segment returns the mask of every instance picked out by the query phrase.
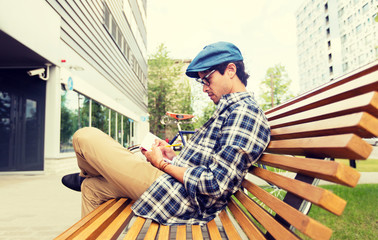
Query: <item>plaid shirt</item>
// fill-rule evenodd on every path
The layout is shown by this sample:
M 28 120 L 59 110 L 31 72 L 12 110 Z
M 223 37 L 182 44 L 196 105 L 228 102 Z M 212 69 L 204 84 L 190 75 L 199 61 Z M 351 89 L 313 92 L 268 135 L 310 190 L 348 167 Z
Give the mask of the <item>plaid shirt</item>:
M 240 188 L 241 183 L 249 168 L 261 155 L 268 144 L 270 139 L 270 131 L 268 123 L 264 114 L 255 101 L 252 93 L 244 92 L 223 95 L 217 109 L 211 118 L 192 137 L 185 148 L 181 151 L 173 165 L 188 168 L 184 175 L 184 185 L 168 174 L 161 175 L 142 195 L 134 204 L 132 208 L 136 215 L 152 219 L 160 223 L 168 225 L 183 224 L 204 224 L 214 218 L 218 212 L 225 208 L 232 194 Z

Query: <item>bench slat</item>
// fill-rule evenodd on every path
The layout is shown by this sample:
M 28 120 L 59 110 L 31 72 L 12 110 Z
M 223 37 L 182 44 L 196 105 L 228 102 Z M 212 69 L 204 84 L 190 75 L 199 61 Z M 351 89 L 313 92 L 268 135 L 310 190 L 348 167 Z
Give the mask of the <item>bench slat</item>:
M 359 137 L 353 134 L 341 134 L 343 135 L 326 136 L 322 137 L 304 138 L 271 141 L 265 152 L 272 153 L 306 156 L 321 158 L 329 157 L 351 159 L 367 159 L 372 151 L 372 146 L 363 140 Z
M 210 239 L 215 240 L 220 240 L 222 239 L 219 231 L 216 224 L 214 219 L 210 221 L 206 224 L 207 228 L 210 238 Z
M 375 117 L 378 117 L 378 92 L 370 92 L 365 94 L 337 102 L 331 103 L 327 105 L 323 105 L 317 108 L 312 108 L 307 111 L 303 111 L 293 114 L 288 115 L 281 118 L 268 121 L 272 129 L 282 127 L 309 122 L 331 118 L 354 113 L 362 112 L 366 112 L 370 114 Z
M 237 198 L 242 204 L 257 221 L 275 238 L 278 239 L 298 239 L 294 234 L 284 227 L 273 218 L 269 213 L 264 210 L 257 204 L 251 199 L 246 196 L 244 192 L 238 191 L 235 195 Z
M 305 158 L 299 158 L 291 156 L 278 155 L 270 154 L 263 154 L 257 163 L 293 172 L 329 181 L 351 187 L 355 187 L 357 184 L 361 174 L 356 170 L 339 162 L 329 161 L 319 159 Z
M 161 240 L 169 240 L 170 238 L 170 226 L 164 225 L 160 225 L 159 234 L 159 235 L 158 239 Z
M 306 215 L 284 202 L 280 200 L 261 188 L 254 184 L 248 180 L 244 180 L 242 186 L 248 190 L 252 194 L 275 212 L 298 230 L 307 236 L 316 239 L 330 239 L 332 232 L 332 230 Z
M 349 82 L 354 81 L 360 81 L 357 79 L 368 75 L 369 75 L 371 80 L 377 80 L 376 75 L 371 75 L 371 73 L 378 71 L 378 66 L 377 62 L 370 64 L 362 68 L 357 69 L 354 71 L 339 77 L 336 79 L 332 81 L 326 83 L 322 85 L 290 100 L 273 108 L 266 111 L 266 114 L 270 114 L 284 108 L 294 104 L 300 101 L 302 101 L 310 97 L 314 96 L 331 89 Z
M 129 201 L 127 198 L 122 198 L 118 200 L 100 216 L 92 222 L 82 231 L 76 236 L 72 239 L 79 239 L 96 238 L 100 233 L 106 229 L 109 225 L 119 214 L 127 205 Z
M 80 220 L 68 229 L 54 239 L 56 240 L 71 239 L 74 237 L 87 227 L 90 224 L 94 221 L 113 205 L 115 204 L 116 200 L 117 199 L 111 199 L 98 207 Z
M 310 97 L 307 94 L 307 98 L 303 99 L 302 100 L 275 111 L 266 112 L 269 121 L 285 116 L 315 108 L 355 96 L 359 94 L 363 94 L 369 92 L 373 90 L 378 90 L 378 71 L 376 71 L 349 82 L 324 91 L 320 93 Z
M 192 227 L 192 239 L 195 240 L 202 240 L 203 238 L 202 229 L 201 231 L 201 226 L 199 225 L 194 225 L 190 226 Z
M 153 221 L 152 221 L 148 229 L 144 239 L 148 240 L 149 239 L 155 239 L 159 229 L 159 224 L 157 222 Z
M 186 240 L 186 225 L 179 225 L 177 226 L 176 239 L 181 240 Z
M 228 207 L 230 211 L 233 215 L 249 239 L 255 239 L 260 240 L 265 239 L 264 235 L 263 234 L 252 222 L 243 212 L 235 202 L 235 200 L 231 199 L 228 204 Z
M 129 222 L 133 216 L 134 215 L 131 209 L 132 203 L 129 203 L 107 228 L 100 234 L 98 238 L 101 239 L 117 239 L 117 236 L 122 232 L 125 227 Z
M 304 199 L 337 215 L 341 215 L 346 205 L 346 201 L 329 191 L 325 189 L 314 186 L 310 184 L 304 183 L 304 182 L 286 177 L 261 168 L 256 167 L 249 172 L 261 178 L 270 183 L 275 185 Z
M 124 240 L 132 240 L 136 239 L 144 225 L 146 221 L 146 219 L 141 217 L 137 217 L 135 221 L 130 228 L 127 233 L 125 237 L 124 236 Z
M 231 221 L 227 214 L 225 210 L 222 210 L 218 215 L 222 223 L 226 234 L 228 238 L 228 239 L 237 240 L 241 240 L 241 238 Z
M 361 113 L 349 114 L 344 116 L 338 117 L 307 123 L 278 128 L 271 129 L 271 139 L 276 140 L 311 137 L 332 135 L 352 133 L 360 137 L 365 138 L 371 138 L 378 135 L 378 119 L 367 113 L 363 112 Z

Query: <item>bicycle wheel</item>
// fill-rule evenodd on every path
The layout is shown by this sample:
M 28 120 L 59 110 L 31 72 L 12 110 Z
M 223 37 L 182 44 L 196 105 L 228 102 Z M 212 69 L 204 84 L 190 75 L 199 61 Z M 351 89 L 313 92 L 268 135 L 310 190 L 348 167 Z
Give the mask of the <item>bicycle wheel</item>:
M 271 194 L 281 200 L 283 200 L 286 195 L 287 191 L 283 189 L 282 189 L 275 185 L 265 181 L 261 179 L 259 179 L 258 185 L 263 189 Z M 290 178 L 294 178 L 295 174 L 278 168 L 275 168 L 267 166 L 260 164 L 254 164 L 255 167 L 257 167 L 265 169 L 270 171 Z M 261 201 L 252 194 L 248 192 L 246 192 L 252 199 L 264 209 L 272 215 L 274 216 L 275 212 L 267 206 Z
M 285 200 L 284 199 L 287 193 L 287 191 L 275 185 L 270 183 L 263 180 L 261 180 L 262 182 L 258 185 L 263 189 L 271 194 L 281 200 Z M 293 179 L 296 177 L 296 173 L 272 167 L 259 164 L 256 164 L 253 166 L 262 168 L 283 176 Z M 305 200 L 303 200 L 303 201 L 300 207 L 299 206 L 299 211 L 307 215 L 311 208 L 312 204 L 312 203 Z M 262 207 L 271 214 L 275 216 L 275 212 L 268 207 L 256 197 L 249 193 L 248 193 L 251 198 Z M 318 185 L 320 180 L 315 178 L 312 183 L 312 185 L 316 186 Z

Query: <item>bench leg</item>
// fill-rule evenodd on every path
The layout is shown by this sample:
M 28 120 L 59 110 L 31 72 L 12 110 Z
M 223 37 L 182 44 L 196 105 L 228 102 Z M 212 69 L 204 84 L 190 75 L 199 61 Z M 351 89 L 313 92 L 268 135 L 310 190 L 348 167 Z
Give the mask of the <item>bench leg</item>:
M 350 159 L 349 161 L 350 167 L 355 168 L 356 168 L 356 160 L 354 160 Z

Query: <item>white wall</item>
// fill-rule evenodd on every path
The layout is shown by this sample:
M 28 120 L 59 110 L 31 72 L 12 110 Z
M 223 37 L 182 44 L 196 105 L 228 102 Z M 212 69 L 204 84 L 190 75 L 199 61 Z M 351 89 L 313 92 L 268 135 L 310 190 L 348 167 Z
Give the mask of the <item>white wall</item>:
M 68 77 L 72 77 L 74 81 L 74 89 L 85 95 L 130 118 L 136 122 L 135 141 L 140 142 L 145 134 L 149 129 L 148 122 L 142 122 L 142 118 L 148 116 L 148 113 L 136 105 L 85 60 L 74 51 L 64 42 L 60 39 L 61 29 L 61 18 L 51 7 L 45 0 L 0 0 L 0 30 L 14 38 L 52 63 L 50 77 L 47 82 L 45 126 L 45 159 L 56 159 L 66 155 L 60 153 L 59 149 L 60 139 L 60 83 L 66 83 Z
M 0 0 L 0 29 L 23 44 L 57 65 L 60 53 L 58 48 L 60 40 L 60 19 L 54 10 L 53 11 L 46 1 L 42 0 Z

